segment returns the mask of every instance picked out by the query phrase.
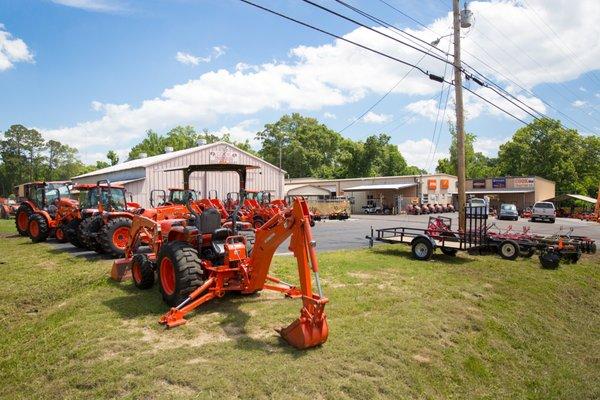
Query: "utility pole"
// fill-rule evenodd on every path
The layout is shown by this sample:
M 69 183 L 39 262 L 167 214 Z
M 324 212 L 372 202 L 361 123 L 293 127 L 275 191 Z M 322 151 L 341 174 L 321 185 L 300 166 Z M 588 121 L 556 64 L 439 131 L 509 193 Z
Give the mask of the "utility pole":
M 459 0 L 453 0 L 453 16 L 454 38 L 454 74 L 456 123 L 457 145 L 457 156 L 458 164 L 457 168 L 458 182 L 458 195 L 459 229 L 465 232 L 466 226 L 466 217 L 465 213 L 466 197 L 465 135 L 464 126 L 463 103 L 462 80 L 461 64 L 460 33 L 461 26 L 460 19 L 460 7 Z

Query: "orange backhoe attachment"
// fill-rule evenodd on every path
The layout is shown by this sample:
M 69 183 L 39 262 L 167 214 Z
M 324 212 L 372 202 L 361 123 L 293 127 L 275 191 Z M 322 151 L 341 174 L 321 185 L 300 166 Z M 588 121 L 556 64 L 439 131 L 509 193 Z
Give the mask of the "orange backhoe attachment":
M 225 259 L 223 265 L 213 266 L 209 260 L 200 260 L 208 275 L 208 279 L 188 296 L 183 302 L 166 313 L 159 322 L 171 328 L 185 323 L 184 316 L 206 302 L 217 297 L 221 297 L 228 291 L 236 291 L 248 294 L 267 289 L 278 291 L 292 298 L 301 298 L 303 304 L 299 318 L 288 326 L 277 331 L 287 342 L 299 349 L 310 348 L 324 343 L 328 336 L 328 326 L 324 308 L 329 299 L 323 297 L 318 272 L 318 264 L 310 226 L 309 211 L 306 202 L 301 199 L 295 199 L 291 209 L 279 212 L 256 231 L 256 239 L 251 256 L 247 257 L 245 238 L 241 236 L 229 236 L 225 242 Z M 291 235 L 290 248 L 296 258 L 300 284 L 299 288 L 268 275 L 271 262 L 277 248 Z M 314 274 L 318 294 L 312 293 L 312 274 Z

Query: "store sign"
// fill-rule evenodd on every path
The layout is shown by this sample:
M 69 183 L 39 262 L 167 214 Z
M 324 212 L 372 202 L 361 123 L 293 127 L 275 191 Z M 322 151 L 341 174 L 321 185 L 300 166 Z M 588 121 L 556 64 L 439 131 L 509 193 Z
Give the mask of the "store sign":
M 514 178 L 513 182 L 513 186 L 516 188 L 533 188 L 535 184 L 535 178 Z
M 434 179 L 428 179 L 427 184 L 428 190 L 436 190 L 437 186 L 437 181 Z
M 440 185 L 441 189 L 448 189 L 449 187 L 449 180 L 447 179 L 441 179 L 440 181 Z
M 473 189 L 485 189 L 486 187 L 486 180 L 484 179 L 474 179 L 473 182 Z
M 493 179 L 492 180 L 492 187 L 495 188 L 505 188 L 507 187 L 506 178 L 495 178 Z
M 214 149 L 210 151 L 209 156 L 209 162 L 217 164 L 235 164 L 239 163 L 240 154 L 232 149 L 228 146 L 222 146 Z

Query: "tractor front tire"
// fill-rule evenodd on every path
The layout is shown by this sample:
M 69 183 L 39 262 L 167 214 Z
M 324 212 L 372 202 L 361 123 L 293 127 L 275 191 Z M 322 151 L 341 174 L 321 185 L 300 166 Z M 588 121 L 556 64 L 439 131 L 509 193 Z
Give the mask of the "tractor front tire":
M 178 305 L 188 297 L 192 292 L 203 284 L 204 280 L 204 276 L 197 250 L 186 242 L 175 241 L 164 244 L 158 255 L 158 270 L 160 289 L 163 299 L 169 306 L 173 307 Z
M 153 267 L 146 254 L 136 254 L 133 258 L 131 267 L 133 280 L 134 283 L 137 288 L 142 290 L 149 289 L 154 285 L 155 277 L 155 272 Z
M 261 216 L 257 216 L 253 218 L 253 228 L 257 229 L 264 225 L 265 221 Z
M 62 224 L 56 228 L 54 234 L 55 239 L 60 243 L 66 243 L 69 241 L 66 233 L 65 226 Z
M 16 228 L 20 236 L 28 236 L 29 234 L 28 230 L 29 224 L 29 218 L 32 213 L 31 208 L 26 205 L 20 205 L 15 215 L 15 222 Z
M 124 257 L 126 248 L 129 238 L 132 222 L 131 218 L 119 217 L 111 220 L 101 228 L 98 238 L 98 240 L 104 252 L 115 258 L 120 258 Z
M 78 248 L 86 248 L 85 244 L 80 240 L 79 230 L 79 226 L 82 221 L 75 219 L 68 223 L 64 230 L 68 241 L 74 246 Z
M 520 254 L 519 247 L 517 243 L 511 240 L 506 240 L 502 242 L 498 248 L 498 252 L 503 259 L 511 260 L 515 260 Z
M 38 214 L 32 214 L 29 218 L 29 227 L 28 225 L 29 236 L 33 243 L 45 242 L 49 235 L 49 229 L 48 224 L 46 220 L 42 215 Z

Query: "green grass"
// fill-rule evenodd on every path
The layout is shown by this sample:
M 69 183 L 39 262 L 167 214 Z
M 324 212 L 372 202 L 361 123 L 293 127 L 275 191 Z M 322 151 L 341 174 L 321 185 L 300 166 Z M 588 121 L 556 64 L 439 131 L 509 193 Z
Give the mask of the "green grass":
M 212 302 L 190 316 L 186 325 L 167 331 L 156 322 L 166 309 L 156 288 L 140 292 L 130 283 L 114 283 L 108 279 L 110 260 L 91 260 L 5 233 L 0 233 L 0 324 L 0 398 L 82 398 L 305 398 L 309 399 L 434 398 L 600 399 L 600 271 L 597 258 L 584 257 L 577 265 L 565 265 L 555 271 L 541 270 L 536 259 L 511 263 L 495 257 L 437 256 L 431 262 L 414 262 L 405 247 L 384 246 L 373 249 L 319 254 L 324 290 L 330 301 L 326 309 L 330 326 L 330 339 L 321 347 L 302 352 L 289 347 L 272 330 L 286 325 L 299 316 L 299 302 L 266 292 L 253 296 L 229 296 Z M 279 277 L 294 280 L 294 258 L 277 256 L 272 271 Z M 0 232 L 14 232 L 13 221 L 0 221 Z

